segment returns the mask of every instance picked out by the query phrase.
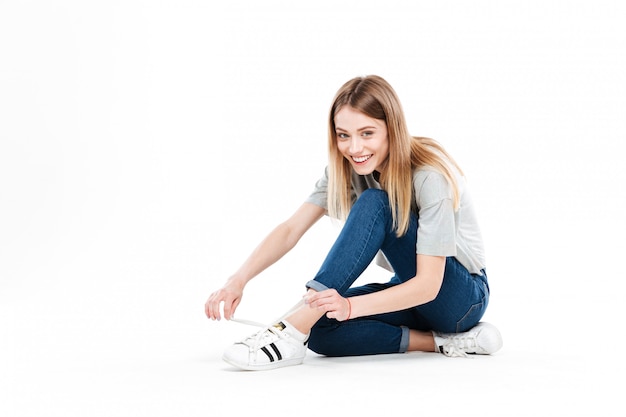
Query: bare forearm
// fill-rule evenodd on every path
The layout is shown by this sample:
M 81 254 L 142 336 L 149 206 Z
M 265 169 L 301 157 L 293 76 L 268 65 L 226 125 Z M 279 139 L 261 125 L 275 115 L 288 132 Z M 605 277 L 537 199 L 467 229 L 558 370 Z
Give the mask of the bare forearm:
M 324 215 L 324 208 L 308 203 L 303 203 L 290 218 L 276 227 L 257 247 L 239 269 L 231 276 L 223 287 L 212 293 L 205 305 L 205 310 L 207 317 L 213 320 L 219 320 L 222 316 L 219 306 L 223 303 L 224 318 L 231 319 L 242 298 L 244 288 L 249 281 L 278 260 L 293 248 L 306 231 L 318 220 Z
M 291 217 L 271 231 L 269 235 L 262 241 L 238 270 L 230 277 L 229 281 L 243 288 L 249 281 L 281 258 L 294 247 L 307 230 L 318 220 L 324 215 L 325 211 L 323 208 L 310 203 L 303 203 Z
M 252 253 L 236 272 L 230 278 L 231 281 L 236 281 L 242 285 L 244 285 L 267 268 L 276 262 L 294 247 L 297 242 L 290 238 L 290 234 L 289 227 L 283 223 L 278 226 L 256 247 Z
M 360 296 L 351 297 L 352 314 L 349 318 L 353 318 L 402 310 L 426 303 L 433 300 L 437 293 L 433 295 L 433 291 L 422 291 L 417 283 L 412 281 L 418 280 L 417 277 L 405 283 L 381 291 Z
M 445 257 L 435 257 L 431 256 L 417 255 L 418 274 L 413 278 L 403 283 L 381 291 L 351 298 L 352 311 L 351 318 L 402 310 L 427 303 L 435 299 L 438 294 L 442 284 L 445 267 Z

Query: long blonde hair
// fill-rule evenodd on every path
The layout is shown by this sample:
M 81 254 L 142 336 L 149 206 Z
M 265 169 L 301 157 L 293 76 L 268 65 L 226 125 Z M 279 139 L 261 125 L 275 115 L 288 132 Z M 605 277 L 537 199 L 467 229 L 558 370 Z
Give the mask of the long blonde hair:
M 454 207 L 458 208 L 460 199 L 458 185 L 448 163 L 452 164 L 462 174 L 461 169 L 440 144 L 430 138 L 414 137 L 409 134 L 401 104 L 394 90 L 389 83 L 379 76 L 372 75 L 364 77 L 357 77 L 344 84 L 338 91 L 333 101 L 329 115 L 328 147 L 329 155 L 328 212 L 331 217 L 345 219 L 352 206 L 351 193 L 352 169 L 350 163 L 338 150 L 335 126 L 335 116 L 342 107 L 348 106 L 372 118 L 386 122 L 389 145 L 389 155 L 381 168 L 380 184 L 387 193 L 392 210 L 393 226 L 398 236 L 404 235 L 408 229 L 413 193 L 413 169 L 427 165 L 433 167 L 442 173 L 452 187 Z

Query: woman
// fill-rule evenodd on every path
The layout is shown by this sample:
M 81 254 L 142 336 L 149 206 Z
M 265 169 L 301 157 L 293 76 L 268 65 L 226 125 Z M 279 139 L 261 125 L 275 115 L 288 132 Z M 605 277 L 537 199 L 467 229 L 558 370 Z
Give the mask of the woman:
M 351 79 L 336 93 L 329 116 L 329 165 L 311 195 L 292 216 L 273 230 L 222 288 L 211 294 L 205 305 L 205 312 L 210 319 L 219 320 L 222 302 L 225 319 L 232 319 L 247 283 L 293 248 L 306 231 L 325 214 L 346 222 L 316 276 L 306 284 L 307 291 L 301 302 L 276 323 L 228 348 L 222 359 L 236 367 L 252 370 L 270 369 L 302 363 L 307 349 L 329 356 L 365 355 L 414 351 L 436 352 L 451 356 L 463 356 L 470 353 L 491 354 L 502 346 L 501 335 L 494 326 L 480 321 L 490 300 L 483 245 L 472 202 L 461 170 L 443 148 L 432 139 L 413 137 L 409 134 L 400 102 L 393 88 L 379 76 L 368 76 Z M 351 288 L 352 284 L 378 254 L 378 263 L 395 272 L 390 281 Z

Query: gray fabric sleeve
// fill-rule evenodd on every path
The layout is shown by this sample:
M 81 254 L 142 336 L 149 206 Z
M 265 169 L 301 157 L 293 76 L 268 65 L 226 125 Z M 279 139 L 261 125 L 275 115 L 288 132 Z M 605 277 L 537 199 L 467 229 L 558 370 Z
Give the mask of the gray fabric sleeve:
M 414 177 L 414 184 L 416 200 L 419 210 L 419 220 L 416 249 L 415 253 L 434 256 L 456 256 L 456 225 L 451 188 L 443 175 L 434 171 L 419 171 Z
M 327 210 L 327 201 L 328 179 L 328 168 L 326 168 L 323 175 L 316 183 L 312 192 L 309 196 L 305 201 L 305 202 L 314 204 L 323 208 Z

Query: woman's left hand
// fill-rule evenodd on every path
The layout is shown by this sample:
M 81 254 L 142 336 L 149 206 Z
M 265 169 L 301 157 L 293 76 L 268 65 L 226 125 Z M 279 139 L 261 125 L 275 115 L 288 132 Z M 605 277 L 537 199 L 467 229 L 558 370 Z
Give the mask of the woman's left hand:
M 306 304 L 321 311 L 325 312 L 327 317 L 333 319 L 340 321 L 344 321 L 349 319 L 351 314 L 351 304 L 349 300 L 343 297 L 334 289 L 330 289 L 318 292 L 311 291 L 303 297 Z

